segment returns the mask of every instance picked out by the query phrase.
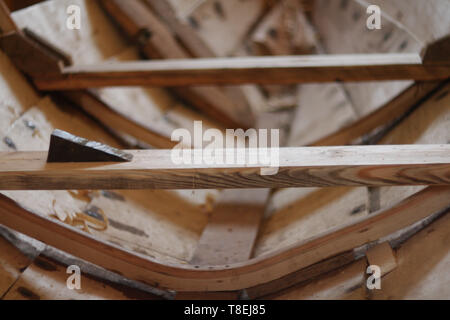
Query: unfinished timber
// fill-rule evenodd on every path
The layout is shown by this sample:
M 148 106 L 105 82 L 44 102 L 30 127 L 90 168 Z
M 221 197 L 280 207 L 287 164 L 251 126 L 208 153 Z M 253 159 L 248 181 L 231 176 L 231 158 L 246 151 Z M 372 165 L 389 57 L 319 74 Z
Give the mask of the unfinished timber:
M 254 165 L 247 159 L 245 163 L 232 165 L 224 164 L 220 165 L 176 165 L 171 158 L 175 150 L 146 150 L 126 151 L 134 156 L 131 162 L 116 163 L 46 163 L 47 152 L 24 152 L 0 153 L 0 190 L 21 190 L 122 189 L 174 189 L 261 188 L 349 186 L 423 185 L 450 185 L 450 145 L 392 145 L 385 146 L 310 147 L 302 148 L 281 148 L 276 151 L 279 158 L 279 164 Z M 246 149 L 216 149 L 215 152 L 220 152 L 228 159 L 235 159 L 237 152 L 245 153 Z M 276 173 L 269 175 L 261 175 L 262 169 L 272 166 Z M 260 149 L 247 149 L 248 153 L 258 160 Z M 192 153 L 202 152 L 194 149 Z M 270 153 L 276 152 L 270 149 Z

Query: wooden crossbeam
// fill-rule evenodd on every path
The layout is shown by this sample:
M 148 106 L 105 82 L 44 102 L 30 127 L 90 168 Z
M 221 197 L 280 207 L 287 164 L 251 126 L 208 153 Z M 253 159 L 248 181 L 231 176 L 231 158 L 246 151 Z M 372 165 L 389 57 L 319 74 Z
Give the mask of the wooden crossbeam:
M 60 75 L 55 77 L 51 75 L 34 79 L 37 86 L 43 90 L 61 90 L 111 86 L 163 86 L 222 85 L 234 85 L 250 83 L 263 84 L 282 84 L 345 81 L 419 80 L 426 81 L 450 78 L 450 65 L 424 65 L 419 54 L 353 54 L 351 55 L 327 55 L 221 58 L 183 59 L 144 61 L 71 66 L 63 69 Z
M 313 187 L 340 186 L 430 185 L 450 185 L 450 145 L 387 145 L 382 146 L 313 147 L 287 148 L 279 148 L 278 172 L 272 175 L 261 175 L 261 170 L 270 165 L 251 164 L 248 159 L 244 164 L 224 165 L 208 165 L 202 164 L 176 165 L 172 160 L 172 150 L 142 150 L 126 151 L 133 155 L 133 160 L 125 163 L 46 163 L 47 152 L 0 152 L 0 190 L 57 190 L 88 189 L 207 189 Z M 235 153 L 235 149 L 224 149 L 223 154 L 230 156 Z M 259 149 L 246 149 L 249 154 L 257 152 Z

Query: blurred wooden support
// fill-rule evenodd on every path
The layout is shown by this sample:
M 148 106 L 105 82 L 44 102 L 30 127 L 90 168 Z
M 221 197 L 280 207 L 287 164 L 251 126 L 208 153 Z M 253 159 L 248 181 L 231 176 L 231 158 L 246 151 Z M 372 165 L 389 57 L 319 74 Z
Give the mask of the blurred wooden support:
M 174 147 L 177 143 L 170 140 L 170 138 L 151 129 L 152 128 L 145 127 L 129 119 L 124 115 L 119 114 L 112 109 L 104 102 L 89 91 L 65 91 L 61 92 L 61 96 L 67 99 L 82 109 L 91 116 L 95 118 L 100 122 L 114 130 L 125 133 L 153 147 L 157 148 L 168 149 Z
M 0 299 L 6 295 L 9 290 L 20 277 L 22 273 L 32 262 L 32 260 L 26 256 L 16 248 L 10 243 L 0 236 Z
M 316 277 L 346 265 L 354 261 L 354 254 L 352 250 L 324 260 L 312 265 L 294 272 L 278 279 L 253 287 L 245 289 L 249 299 L 254 299 L 263 298 L 268 295 L 271 295 L 290 287 L 312 279 Z
M 49 75 L 34 79 L 37 86 L 43 90 L 56 90 L 79 89 L 93 87 L 116 86 L 176 86 L 242 84 L 250 83 L 265 84 L 282 84 L 345 81 L 355 81 L 418 80 L 426 81 L 435 80 L 444 80 L 450 77 L 450 65 L 424 65 L 419 54 L 355 54 L 350 55 L 287 56 L 201 59 L 166 60 L 143 62 L 128 62 L 66 67 L 58 76 Z
M 258 189 L 236 190 L 223 190 L 210 216 L 208 223 L 203 231 L 195 251 L 190 261 L 190 264 L 203 266 L 212 265 L 228 265 L 236 263 L 244 263 L 252 257 L 253 249 L 258 235 L 259 229 L 270 193 L 270 189 Z M 238 299 L 241 291 L 230 291 L 223 295 L 214 295 L 202 293 L 185 293 L 177 294 L 177 299 L 195 298 L 202 299 Z
M 106 0 L 100 2 L 110 16 L 120 27 L 128 37 L 136 42 L 147 58 L 152 59 L 183 59 L 190 58 L 189 54 L 177 41 L 168 27 L 141 1 L 131 0 L 124 1 L 120 0 Z M 222 89 L 209 86 L 198 88 L 177 88 L 173 91 L 179 96 L 212 118 L 217 120 L 225 126 L 235 128 L 239 127 L 248 128 L 253 126 L 254 120 L 253 116 L 246 102 L 238 101 L 224 93 Z
M 253 164 L 249 159 L 257 155 L 260 149 L 247 149 L 248 154 L 243 164 L 206 165 L 202 164 L 175 164 L 173 160 L 173 150 L 130 150 L 126 152 L 134 156 L 132 161 L 121 163 L 47 163 L 47 152 L 0 152 L 0 190 L 23 190 L 124 189 L 218 189 L 310 187 L 345 186 L 435 185 L 450 185 L 450 145 L 380 145 L 372 146 L 321 147 L 281 148 L 270 156 L 276 156 L 279 163 L 263 164 Z M 236 149 L 223 149 L 223 155 L 228 159 L 236 156 Z M 261 175 L 262 171 L 272 165 L 273 175 Z
M 214 57 L 215 54 L 196 32 L 191 25 L 178 17 L 169 1 L 163 0 L 147 0 L 146 2 L 151 9 L 161 17 L 170 29 L 177 35 L 177 39 L 184 45 L 193 56 L 198 57 Z
M 361 245 L 388 235 L 448 206 L 450 191 L 450 187 L 429 187 L 394 206 L 374 213 L 367 218 L 360 219 L 339 229 L 326 232 L 315 238 L 296 243 L 286 250 L 280 251 L 239 264 L 228 266 L 195 268 L 191 266 L 181 265 L 166 265 L 133 253 L 123 248 L 100 240 L 65 225 L 59 221 L 28 212 L 6 197 L 0 195 L 0 223 L 73 255 L 108 269 L 113 265 L 115 272 L 120 271 L 124 277 L 160 287 L 181 291 L 230 291 L 251 287 L 277 279 L 285 275 Z
M 406 89 L 393 99 L 373 112 L 346 126 L 333 133 L 326 136 L 311 144 L 311 146 L 320 146 L 343 145 L 348 144 L 382 126 L 390 123 L 401 117 L 418 103 L 442 85 L 438 82 L 416 82 Z
M 30 266 L 26 269 L 18 280 L 10 289 L 3 299 L 5 300 L 104 300 L 160 300 L 161 298 L 143 291 L 128 287 L 105 280 L 86 274 L 81 269 L 80 280 L 81 290 L 72 290 L 67 287 L 68 277 L 74 274 L 67 273 L 67 266 L 42 255 L 34 260 Z
M 0 35 L 9 33 L 17 30 L 17 28 L 12 19 L 10 15 L 10 11 L 8 7 L 3 0 L 0 0 Z
M 6 38 L 10 37 L 13 43 L 28 46 L 13 49 L 21 52 L 13 57 L 16 66 L 20 68 L 28 74 L 41 74 L 43 71 L 48 72 L 54 68 L 59 69 L 60 62 L 66 65 L 72 64 L 71 59 L 68 55 L 52 45 L 29 29 L 24 29 L 24 34 L 17 32 L 18 28 L 12 20 L 9 12 L 2 1 L 0 1 L 0 21 L 2 30 L 12 32 Z M 90 92 L 85 90 L 76 91 L 72 90 L 60 92 L 60 95 L 72 102 L 103 124 L 115 130 L 121 131 L 130 135 L 151 146 L 158 148 L 172 148 L 176 144 L 169 139 L 171 138 L 162 135 L 146 127 L 141 126 L 112 110 L 107 104 Z M 32 64 L 28 64 L 30 54 L 35 57 L 43 55 L 38 65 L 31 58 Z M 35 71 L 36 65 L 40 67 Z M 1 40 L 5 41 L 5 37 Z

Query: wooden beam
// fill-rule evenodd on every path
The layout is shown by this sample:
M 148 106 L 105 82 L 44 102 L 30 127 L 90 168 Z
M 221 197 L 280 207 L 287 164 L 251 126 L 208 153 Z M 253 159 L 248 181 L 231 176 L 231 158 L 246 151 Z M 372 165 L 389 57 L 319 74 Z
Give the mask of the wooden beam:
M 269 194 L 270 189 L 258 189 L 238 190 L 234 189 L 223 191 L 211 214 L 208 224 L 204 230 L 190 263 L 194 265 L 225 265 L 240 262 L 244 262 L 250 259 L 262 217 Z
M 198 268 L 187 265 L 165 265 L 151 258 L 135 254 L 121 247 L 98 239 L 56 220 L 31 213 L 4 196 L 0 194 L 0 223 L 73 255 L 115 272 L 119 272 L 125 277 L 157 287 L 168 288 L 179 291 L 230 291 L 251 287 L 277 279 L 295 271 L 377 239 L 386 236 L 450 205 L 450 187 L 429 187 L 390 208 L 371 214 L 368 218 L 364 217 L 341 228 L 328 231 L 311 239 L 299 242 L 283 250 L 264 255 L 246 262 L 225 266 L 202 266 Z
M 198 33 L 188 22 L 178 17 L 170 2 L 165 0 L 146 0 L 145 3 L 156 13 L 160 16 L 171 30 L 176 34 L 178 38 L 193 56 L 198 57 L 214 57 L 215 53 L 210 48 L 203 40 Z
M 428 185 L 450 185 L 450 145 L 387 145 L 381 146 L 315 147 L 279 148 L 279 156 L 278 173 L 271 175 L 261 175 L 261 171 L 270 165 L 251 164 L 247 159 L 246 164 L 222 165 L 176 165 L 172 160 L 172 150 L 132 150 L 127 152 L 133 155 L 133 161 L 124 163 L 46 163 L 47 152 L 0 152 L 0 190 L 61 190 L 84 189 L 210 189 L 309 187 L 344 186 Z M 227 149 L 222 152 L 230 157 L 235 153 L 235 149 Z M 247 149 L 252 153 L 256 153 L 258 149 Z
M 352 55 L 327 55 L 291 56 L 193 59 L 169 60 L 111 63 L 83 66 L 79 65 L 64 68 L 60 76 L 54 77 L 50 75 L 33 79 L 40 90 L 61 90 L 111 86 L 176 86 L 242 84 L 250 83 L 265 84 L 285 84 L 318 82 L 351 81 L 420 80 L 425 81 L 450 78 L 450 65 L 423 65 L 419 54 L 354 54 Z
M 70 290 L 67 286 L 67 280 L 69 276 L 67 272 L 67 265 L 41 254 L 24 270 L 19 279 L 13 283 L 3 298 L 3 300 L 160 300 L 161 298 L 152 294 L 121 284 L 112 282 L 86 273 L 81 268 L 82 274 L 81 284 L 82 290 Z
M 10 15 L 10 12 L 8 7 L 3 0 L 0 0 L 0 35 L 9 33 L 10 32 L 17 31 L 17 28 L 15 24 Z
M 204 229 L 189 264 L 196 266 L 221 265 L 227 265 L 246 262 L 252 257 L 254 247 L 258 234 L 259 229 L 270 193 L 270 189 L 248 189 L 244 190 L 232 189 L 230 190 L 223 190 L 210 215 L 208 223 Z M 202 293 L 182 293 L 175 296 L 178 299 L 198 298 L 209 299 L 215 298 L 208 294 Z M 234 300 L 239 299 L 240 291 L 229 291 L 225 297 L 218 296 L 223 299 Z

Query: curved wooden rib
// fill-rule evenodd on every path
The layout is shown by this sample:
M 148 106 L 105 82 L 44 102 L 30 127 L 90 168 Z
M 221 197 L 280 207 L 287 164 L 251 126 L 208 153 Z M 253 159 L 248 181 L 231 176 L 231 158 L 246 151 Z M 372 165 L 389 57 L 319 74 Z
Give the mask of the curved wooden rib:
M 384 126 L 401 117 L 410 110 L 418 103 L 443 85 L 443 83 L 435 82 L 416 82 L 396 97 L 366 116 L 329 135 L 324 137 L 317 141 L 311 144 L 311 146 L 321 146 L 344 145 L 348 144 L 365 135 L 370 133 L 374 129 Z
M 145 127 L 128 118 L 124 115 L 122 115 L 112 109 L 103 101 L 88 91 L 66 91 L 61 93 L 62 96 L 76 105 L 98 121 L 107 127 L 127 134 L 155 148 L 173 148 L 177 143 L 173 141 L 168 137 L 163 134 L 157 132 L 149 127 Z
M 393 207 L 371 214 L 369 218 L 359 220 L 340 229 L 335 229 L 313 238 L 296 244 L 280 252 L 275 252 L 241 263 L 225 266 L 210 266 L 164 265 L 150 258 L 130 252 L 117 246 L 94 238 L 60 222 L 34 214 L 20 207 L 13 201 L 3 196 L 0 197 L 0 223 L 64 251 L 120 274 L 131 279 L 143 282 L 156 287 L 168 288 L 180 291 L 226 291 L 243 289 L 273 280 L 327 258 L 390 234 L 450 205 L 450 187 L 430 187 L 410 197 Z

